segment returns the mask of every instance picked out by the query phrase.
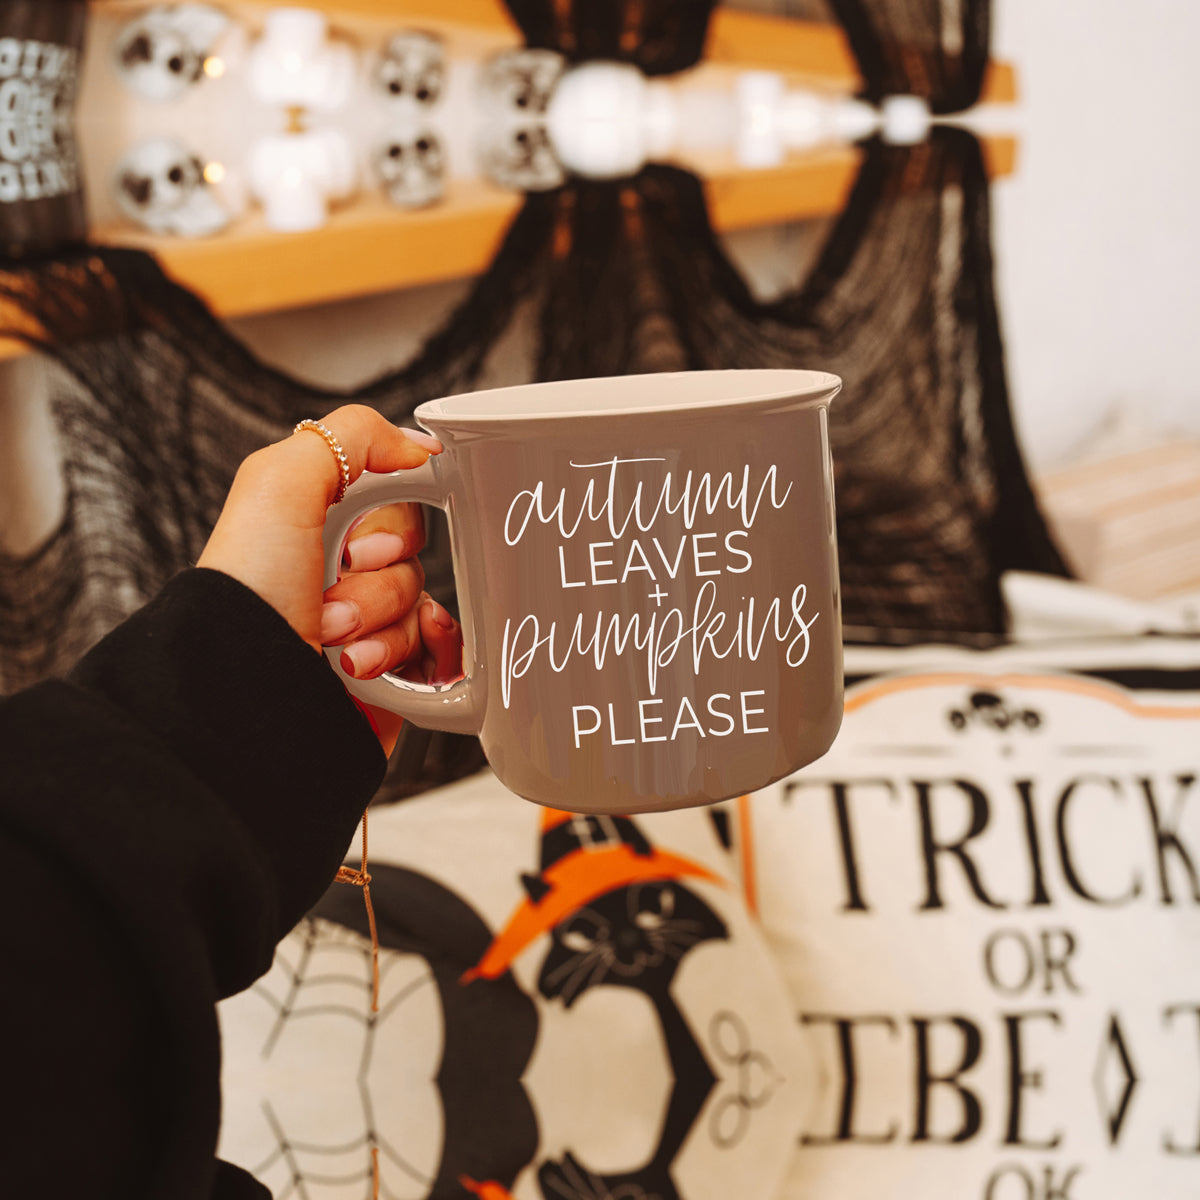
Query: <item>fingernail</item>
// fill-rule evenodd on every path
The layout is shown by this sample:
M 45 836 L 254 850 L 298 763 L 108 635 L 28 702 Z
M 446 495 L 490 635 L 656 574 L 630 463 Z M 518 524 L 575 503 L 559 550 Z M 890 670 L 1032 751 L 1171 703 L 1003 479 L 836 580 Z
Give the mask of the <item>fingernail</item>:
M 443 446 L 439 439 L 423 431 L 405 427 L 401 430 L 409 440 L 433 453 L 437 453 L 443 451 Z
M 342 553 L 342 566 L 346 567 L 350 567 L 350 559 L 349 546 L 348 542 L 343 546 Z M 347 531 L 347 537 L 352 536 L 355 531 L 365 518 L 366 514 L 356 518 Z
M 431 606 L 431 615 L 434 622 L 440 627 L 446 630 L 453 630 L 456 619 L 439 603 L 435 600 L 431 598 L 430 602 Z
M 368 639 L 351 644 L 344 649 L 340 660 L 343 671 L 356 678 L 362 678 L 373 674 L 381 669 L 386 661 L 388 650 L 386 643 L 377 639 Z
M 365 535 L 348 543 L 346 549 L 349 567 L 354 570 L 373 570 L 397 561 L 405 556 L 408 546 L 407 540 L 397 534 L 379 532 Z
M 345 638 L 357 628 L 361 619 L 360 612 L 356 604 L 345 601 L 333 601 L 323 604 L 321 614 L 321 644 L 335 644 Z

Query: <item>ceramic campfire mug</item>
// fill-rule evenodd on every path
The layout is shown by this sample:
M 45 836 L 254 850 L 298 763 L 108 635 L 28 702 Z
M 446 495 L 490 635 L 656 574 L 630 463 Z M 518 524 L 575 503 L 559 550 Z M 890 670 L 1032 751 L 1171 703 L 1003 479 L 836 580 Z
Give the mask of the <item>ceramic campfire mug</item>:
M 519 386 L 434 400 L 416 408 L 416 421 L 442 441 L 445 450 L 418 469 L 362 476 L 327 517 L 325 587 L 334 583 L 348 531 L 359 516 L 384 504 L 406 501 L 440 506 L 447 512 L 464 644 L 464 678 L 448 686 L 419 685 L 388 675 L 360 682 L 341 672 L 337 648 L 329 659 L 352 694 L 429 728 L 476 735 L 502 784 L 531 801 L 575 812 L 621 814 L 719 802 L 763 787 L 822 755 L 833 742 L 842 717 L 842 646 L 827 406 L 842 384 L 833 374 L 793 370 L 732 370 L 616 377 Z

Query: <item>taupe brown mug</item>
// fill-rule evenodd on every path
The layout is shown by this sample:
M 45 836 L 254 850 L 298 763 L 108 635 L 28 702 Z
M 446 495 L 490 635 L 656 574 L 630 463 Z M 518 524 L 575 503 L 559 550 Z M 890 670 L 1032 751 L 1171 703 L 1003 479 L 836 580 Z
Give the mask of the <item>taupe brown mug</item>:
M 759 789 L 821 756 L 833 742 L 843 714 L 842 640 L 827 407 L 842 384 L 833 374 L 791 370 L 737 370 L 614 377 L 521 386 L 436 399 L 418 406 L 415 418 L 446 447 L 420 469 L 361 477 L 328 516 L 325 586 L 334 583 L 348 531 L 359 516 L 384 504 L 406 501 L 441 506 L 447 513 L 464 642 L 464 678 L 448 686 L 418 685 L 388 675 L 360 682 L 341 672 L 338 649 L 329 659 L 353 695 L 430 728 L 476 735 L 502 784 L 531 801 L 571 811 L 618 814 L 713 803 Z

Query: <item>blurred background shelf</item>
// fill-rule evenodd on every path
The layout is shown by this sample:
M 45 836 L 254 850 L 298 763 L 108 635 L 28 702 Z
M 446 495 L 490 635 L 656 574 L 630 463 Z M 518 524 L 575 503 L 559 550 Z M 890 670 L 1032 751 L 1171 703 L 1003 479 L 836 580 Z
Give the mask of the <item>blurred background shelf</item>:
M 223 319 L 250 316 L 468 278 L 486 269 L 523 198 L 476 178 L 449 178 L 444 201 L 425 209 L 407 212 L 388 205 L 380 194 L 362 194 L 346 207 L 333 211 L 327 224 L 312 232 L 280 233 L 269 230 L 254 210 L 217 236 L 193 240 L 145 233 L 128 223 L 95 213 L 90 238 L 95 244 L 141 248 L 155 254 L 167 274 L 199 296 Z M 844 33 L 833 25 L 719 7 L 712 16 L 704 58 L 692 75 L 730 88 L 736 71 L 762 69 L 783 73 L 791 85 L 851 95 L 861 82 Z M 723 234 L 833 216 L 841 210 L 857 175 L 860 153 L 851 145 L 795 156 L 777 167 L 749 170 L 717 158 L 703 170 L 714 229 Z M 521 43 L 517 30 L 500 0 L 324 0 L 299 4 L 323 11 L 341 28 L 368 41 L 395 27 L 421 27 L 444 36 L 449 54 L 481 57 Z M 95 145 L 109 136 L 103 88 L 86 80 L 78 120 Z M 144 0 L 93 0 L 95 44 L 102 43 L 101 30 L 146 7 Z M 1016 139 L 995 135 L 984 142 L 989 172 L 994 179 L 1014 171 Z M 984 99 L 1004 104 L 1016 96 L 1015 73 L 1007 63 L 992 64 Z M 229 6 L 251 28 L 275 5 L 238 0 Z M 21 342 L 0 340 L 0 360 L 23 353 Z

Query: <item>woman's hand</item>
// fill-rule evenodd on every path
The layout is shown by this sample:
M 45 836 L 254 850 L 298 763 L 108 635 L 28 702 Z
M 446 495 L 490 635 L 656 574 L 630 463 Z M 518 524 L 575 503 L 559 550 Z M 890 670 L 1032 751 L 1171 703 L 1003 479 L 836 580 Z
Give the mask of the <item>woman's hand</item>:
M 455 618 L 423 591 L 424 573 L 416 556 L 424 546 L 424 524 L 420 505 L 400 503 L 386 506 L 369 513 L 353 526 L 344 552 L 342 577 L 324 593 L 320 639 L 325 646 L 342 645 L 341 668 L 356 678 L 372 678 L 385 671 L 395 671 L 415 683 L 449 682 L 461 675 L 461 634 Z
M 226 572 L 252 589 L 283 616 L 302 639 L 319 652 L 324 644 L 343 645 L 342 668 L 359 678 L 368 678 L 402 665 L 407 678 L 441 682 L 461 675 L 461 631 L 450 615 L 423 592 L 423 572 L 413 557 L 425 543 L 419 507 L 398 504 L 369 515 L 354 528 L 348 547 L 349 572 L 323 595 L 324 558 L 322 536 L 326 513 L 340 480 L 336 459 L 320 435 L 306 430 L 252 454 L 240 466 L 221 515 L 197 565 Z M 397 429 L 369 407 L 350 404 L 322 419 L 346 451 L 352 482 L 364 471 L 388 472 L 421 466 L 442 445 L 425 433 Z M 366 707 L 386 752 L 393 748 L 403 720 L 382 710 Z

